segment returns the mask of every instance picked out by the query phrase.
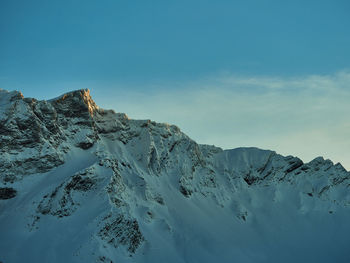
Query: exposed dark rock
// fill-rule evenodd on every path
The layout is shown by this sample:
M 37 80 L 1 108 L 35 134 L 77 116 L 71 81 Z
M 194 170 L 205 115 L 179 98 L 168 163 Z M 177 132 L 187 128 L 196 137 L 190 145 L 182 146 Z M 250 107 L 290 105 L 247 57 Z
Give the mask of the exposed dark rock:
M 249 174 L 243 178 L 245 182 L 249 185 L 251 185 L 258 181 L 260 179 L 257 177 L 252 176 Z
M 182 185 L 180 185 L 180 192 L 186 197 L 187 197 L 191 196 L 192 192 L 191 190 Z
M 154 199 L 158 204 L 163 205 L 164 205 L 164 199 L 160 196 L 158 195 L 154 197 Z
M 65 190 L 68 192 L 70 192 L 72 190 L 83 191 L 87 191 L 91 189 L 95 183 L 95 180 L 91 179 L 91 178 L 86 176 L 82 176 L 78 174 L 79 175 L 74 175 L 71 179 L 69 183 L 65 186 Z
M 301 168 L 301 170 L 306 171 L 310 169 L 310 167 L 306 165 L 302 165 Z
M 179 144 L 179 141 L 177 141 L 173 143 L 169 150 L 169 152 L 172 152 L 174 150 L 175 146 Z
M 108 258 L 104 256 L 100 256 L 99 259 L 100 262 L 107 263 L 113 263 L 113 261 Z
M 92 142 L 81 142 L 77 145 L 80 149 L 81 148 L 85 150 L 90 148 L 95 144 Z
M 14 198 L 16 196 L 17 192 L 15 189 L 6 187 L 2 187 L 4 188 L 0 188 L 0 199 L 2 199 L 2 200 Z
M 108 220 L 103 227 L 99 232 L 99 236 L 108 243 L 115 247 L 119 247 L 120 245 L 125 246 L 130 253 L 135 253 L 143 241 L 145 240 L 139 228 L 138 222 L 134 219 L 129 219 L 124 217 L 124 215 L 119 215 L 114 219 L 111 215 L 104 219 Z
M 37 212 L 45 215 L 49 214 L 54 216 L 61 217 L 69 216 L 76 210 L 79 203 L 76 201 L 74 193 L 79 193 L 88 191 L 92 189 L 96 182 L 96 180 L 91 178 L 88 174 L 89 172 L 85 170 L 80 172 L 86 175 L 76 174 L 71 177 L 69 181 L 61 184 L 54 189 L 50 194 L 44 195 L 42 199 L 37 208 Z
M 297 169 L 303 165 L 303 162 L 298 158 L 295 157 L 287 163 L 290 165 L 285 169 L 285 172 L 286 174 L 291 172 Z

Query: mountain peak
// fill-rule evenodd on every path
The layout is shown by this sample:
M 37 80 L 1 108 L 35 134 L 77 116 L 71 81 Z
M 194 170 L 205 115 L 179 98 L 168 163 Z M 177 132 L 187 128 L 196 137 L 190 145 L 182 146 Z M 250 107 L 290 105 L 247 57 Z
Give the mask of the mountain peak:
M 56 100 L 63 100 L 69 97 L 79 97 L 83 98 L 87 97 L 91 98 L 90 94 L 90 90 L 88 89 L 77 89 L 79 90 L 74 90 L 63 94 L 53 99 L 51 99 L 51 101 Z
M 88 89 L 78 89 L 80 90 L 71 91 L 49 101 L 52 103 L 66 106 L 65 109 L 69 110 L 73 109 L 84 110 L 84 108 L 87 108 L 88 112 L 89 112 L 90 116 L 93 116 L 98 107 L 91 97 L 90 94 L 90 90 Z
M 319 157 L 306 164 L 296 157 L 279 155 L 275 152 L 251 147 L 226 150 L 206 145 L 199 145 L 176 127 L 147 120 L 133 120 L 120 113 L 99 109 L 91 97 L 88 88 L 69 92 L 49 101 L 24 98 L 20 92 L 0 90 L 0 240 L 1 262 L 118 262 L 134 263 L 155 262 L 230 262 L 234 259 L 239 262 L 266 262 L 258 259 L 266 259 L 270 262 L 284 262 L 293 244 L 293 257 L 288 262 L 306 262 L 305 258 L 311 258 L 318 262 L 350 262 L 339 257 L 347 254 L 350 213 L 350 174 L 340 165 Z M 54 242 L 45 242 L 49 237 L 54 237 Z

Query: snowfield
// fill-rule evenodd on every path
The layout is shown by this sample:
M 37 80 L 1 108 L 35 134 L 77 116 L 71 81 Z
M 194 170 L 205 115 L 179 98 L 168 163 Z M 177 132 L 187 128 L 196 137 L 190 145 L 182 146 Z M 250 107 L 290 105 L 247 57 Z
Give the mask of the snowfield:
M 272 151 L 253 148 L 241 148 L 226 150 L 213 146 L 197 144 L 173 125 L 156 123 L 149 120 L 131 120 L 124 114 L 99 108 L 90 97 L 88 90 L 77 90 L 48 101 L 40 101 L 30 98 L 24 98 L 21 93 L 0 90 L 0 262 L 6 263 L 17 262 L 148 262 L 188 263 L 219 262 L 257 263 L 286 262 L 350 262 L 350 173 L 340 165 L 319 157 L 306 164 L 296 157 L 280 155 Z

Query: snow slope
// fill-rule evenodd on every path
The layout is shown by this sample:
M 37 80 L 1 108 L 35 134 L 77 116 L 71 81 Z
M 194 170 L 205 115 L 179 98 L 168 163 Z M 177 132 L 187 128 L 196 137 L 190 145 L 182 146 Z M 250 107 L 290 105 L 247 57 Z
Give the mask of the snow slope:
M 0 90 L 0 261 L 5 263 L 14 262 L 247 262 L 350 262 L 348 247 L 350 239 L 350 173 L 341 166 L 319 157 L 305 164 L 299 159 L 291 156 L 282 156 L 272 151 L 250 148 L 223 150 L 213 146 L 199 145 L 184 134 L 176 126 L 156 123 L 148 120 L 131 120 L 124 114 L 99 108 L 90 97 L 88 90 L 77 90 L 48 101 L 40 101 L 23 97 L 20 93 Z

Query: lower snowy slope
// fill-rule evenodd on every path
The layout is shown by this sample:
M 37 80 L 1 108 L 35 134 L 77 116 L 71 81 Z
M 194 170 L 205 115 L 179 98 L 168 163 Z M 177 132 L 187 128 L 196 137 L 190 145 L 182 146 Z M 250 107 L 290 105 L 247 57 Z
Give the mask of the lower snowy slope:
M 16 93 L 0 92 L 1 103 L 7 106 L 1 111 L 0 129 L 0 261 L 4 263 L 17 262 L 231 262 L 350 262 L 348 247 L 350 240 L 350 174 L 340 165 L 319 157 L 305 164 L 299 159 L 291 156 L 284 157 L 274 152 L 255 148 L 239 148 L 231 150 L 223 150 L 213 146 L 199 145 L 185 135 L 175 126 L 148 121 L 129 120 L 126 115 L 100 109 L 94 103 L 86 90 L 69 93 L 50 101 L 39 101 L 24 98 Z M 36 137 L 27 135 L 35 131 Z

